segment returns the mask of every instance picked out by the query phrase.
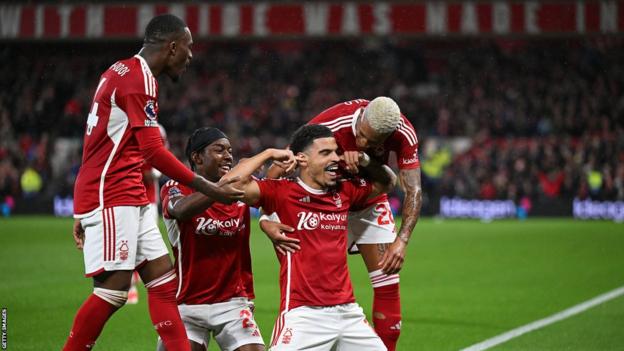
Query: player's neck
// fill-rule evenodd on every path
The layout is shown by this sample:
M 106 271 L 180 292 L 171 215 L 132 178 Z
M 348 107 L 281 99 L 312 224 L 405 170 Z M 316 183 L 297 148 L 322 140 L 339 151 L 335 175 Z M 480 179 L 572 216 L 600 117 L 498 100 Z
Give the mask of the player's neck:
M 220 181 L 221 177 L 218 175 L 211 175 L 207 173 L 202 173 L 198 172 L 201 176 L 210 181 L 216 183 Z
M 326 187 L 323 186 L 314 181 L 312 177 L 308 176 L 303 172 L 299 175 L 299 180 L 309 188 L 312 189 L 319 191 L 327 191 Z
M 154 77 L 158 77 L 164 68 L 164 64 L 161 63 L 162 60 L 159 59 L 159 52 L 149 47 L 144 47 L 139 51 L 138 55 L 142 57 L 145 61 L 150 69 Z

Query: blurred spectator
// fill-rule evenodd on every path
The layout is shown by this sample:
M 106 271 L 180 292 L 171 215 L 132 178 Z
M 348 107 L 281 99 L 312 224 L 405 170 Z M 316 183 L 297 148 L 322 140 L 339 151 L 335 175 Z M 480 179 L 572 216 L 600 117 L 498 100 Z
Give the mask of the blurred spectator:
M 0 213 L 5 217 L 9 217 L 15 206 L 15 201 L 13 197 L 11 196 L 5 196 L 0 203 Z
M 34 197 L 41 191 L 42 185 L 42 181 L 41 177 L 37 171 L 33 168 L 29 166 L 24 171 L 20 178 L 20 182 L 23 195 L 26 198 L 30 198 Z
M 561 192 L 561 188 L 563 183 L 564 177 L 563 172 L 555 168 L 556 169 L 550 169 L 548 173 L 542 172 L 538 172 L 538 177 L 542 191 L 546 197 L 555 198 L 559 196 Z

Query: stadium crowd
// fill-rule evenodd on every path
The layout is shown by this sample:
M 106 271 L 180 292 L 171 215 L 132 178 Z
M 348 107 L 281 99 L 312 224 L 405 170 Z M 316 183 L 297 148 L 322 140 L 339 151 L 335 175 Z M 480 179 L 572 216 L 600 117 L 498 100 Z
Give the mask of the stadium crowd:
M 430 197 L 445 196 L 491 199 L 516 199 L 527 196 L 533 199 L 578 197 L 611 200 L 624 200 L 624 65 L 624 46 L 621 38 L 603 38 L 585 42 L 560 40 L 520 41 L 415 42 L 347 41 L 198 43 L 183 89 L 173 89 L 172 83 L 162 81 L 160 88 L 160 121 L 167 129 L 172 151 L 182 159 L 186 136 L 198 126 L 216 126 L 225 131 L 236 143 L 236 155 L 247 156 L 269 146 L 284 146 L 291 132 L 322 110 L 340 101 L 386 95 L 393 97 L 417 130 L 421 146 L 431 137 L 441 138 L 468 137 L 472 142 L 468 150 L 448 157 L 436 172 L 428 172 L 425 166 L 432 155 L 420 154 L 424 172 L 424 194 Z M 0 66 L 0 202 L 6 207 L 17 199 L 36 195 L 71 194 L 73 181 L 80 162 L 80 148 L 63 146 L 79 144 L 91 102 L 94 78 L 117 58 L 132 55 L 134 44 L 120 45 L 113 50 L 103 44 L 88 44 L 78 53 L 67 44 L 41 45 L 9 44 L 0 49 L 0 59 L 14 64 Z

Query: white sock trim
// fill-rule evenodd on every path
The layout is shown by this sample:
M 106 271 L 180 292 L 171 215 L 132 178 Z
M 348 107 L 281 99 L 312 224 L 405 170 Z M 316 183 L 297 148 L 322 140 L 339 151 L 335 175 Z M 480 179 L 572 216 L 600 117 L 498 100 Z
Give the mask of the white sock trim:
M 382 273 L 384 272 L 380 269 L 374 271 L 372 271 L 368 273 L 370 278 L 376 277 L 376 276 L 384 274 Z
M 372 287 L 375 288 L 399 283 L 399 274 L 395 274 L 389 275 L 385 274 L 381 269 L 369 272 L 369 277 L 371 281 Z
M 159 286 L 167 283 L 177 278 L 177 276 L 175 270 L 170 270 L 170 271 L 166 273 L 160 277 L 153 280 L 145 284 L 146 289 L 147 288 L 151 288 Z
M 118 308 L 122 306 L 126 303 L 128 296 L 128 292 L 126 291 L 113 290 L 101 288 L 94 288 L 93 294 L 99 297 L 105 301 Z

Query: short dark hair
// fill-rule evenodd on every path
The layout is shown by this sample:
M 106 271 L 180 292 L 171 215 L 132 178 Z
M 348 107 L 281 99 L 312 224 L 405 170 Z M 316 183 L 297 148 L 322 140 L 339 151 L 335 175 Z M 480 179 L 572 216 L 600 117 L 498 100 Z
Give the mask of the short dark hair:
M 293 135 L 291 140 L 290 147 L 291 151 L 295 154 L 302 152 L 309 147 L 313 143 L 315 139 L 330 137 L 333 137 L 333 133 L 328 127 L 321 125 L 304 125 L 295 131 Z
M 187 26 L 185 22 L 177 16 L 170 14 L 162 14 L 151 19 L 145 30 L 144 44 L 148 45 L 151 44 L 156 44 L 173 39 L 176 36 L 182 34 Z

